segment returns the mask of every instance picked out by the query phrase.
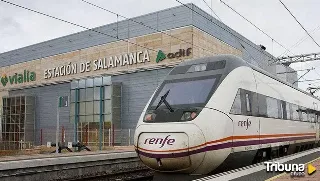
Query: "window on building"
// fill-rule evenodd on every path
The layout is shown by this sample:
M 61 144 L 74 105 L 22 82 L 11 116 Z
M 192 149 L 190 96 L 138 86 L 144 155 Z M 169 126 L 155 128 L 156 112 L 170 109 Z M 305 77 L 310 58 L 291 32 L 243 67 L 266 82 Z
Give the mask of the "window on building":
M 239 89 L 236 94 L 233 104 L 230 111 L 231 114 L 241 114 L 241 102 L 240 93 L 240 89 Z
M 95 143 L 97 135 L 97 127 L 98 123 L 102 118 L 103 124 L 103 129 L 109 129 L 112 122 L 118 128 L 120 124 L 121 96 L 121 84 L 117 83 L 111 84 L 111 77 L 110 76 L 106 77 L 101 77 L 78 80 L 73 81 L 71 84 L 71 89 L 70 94 L 71 98 L 70 115 L 70 121 L 78 120 L 78 127 L 77 131 L 79 140 L 83 142 L 83 141 L 87 141 L 89 145 Z M 78 97 L 76 100 L 76 95 Z M 100 91 L 102 94 L 101 96 Z

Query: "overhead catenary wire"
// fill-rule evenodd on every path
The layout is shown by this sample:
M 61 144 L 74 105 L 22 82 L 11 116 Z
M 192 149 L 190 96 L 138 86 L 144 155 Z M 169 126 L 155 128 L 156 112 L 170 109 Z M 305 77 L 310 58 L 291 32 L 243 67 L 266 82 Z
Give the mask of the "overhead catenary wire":
M 90 5 L 103 10 L 116 15 L 129 20 L 141 25 L 142 25 L 153 30 L 157 31 L 161 33 L 163 33 L 173 38 L 175 38 L 186 43 L 188 43 L 192 45 L 200 48 L 204 50 L 207 50 L 205 49 L 199 46 L 194 45 L 193 43 L 189 42 L 186 41 L 169 34 L 167 34 L 167 33 L 156 29 L 144 24 L 141 22 L 131 19 L 128 18 L 124 16 L 119 14 L 119 13 L 114 12 L 103 7 L 97 5 L 93 3 L 89 2 L 85 0 L 81 0 L 81 1 L 86 3 Z M 215 13 L 214 13 L 219 19 L 222 22 L 219 16 Z M 250 57 L 256 60 L 251 54 L 250 55 Z M 213 53 L 216 53 L 209 50 L 206 51 Z M 259 65 L 260 66 L 261 66 L 258 61 L 256 61 Z M 249 55 L 249 52 L 244 48 L 246 52 L 248 52 Z M 243 47 L 245 47 L 242 44 L 240 45 Z M 213 12 L 212 8 L 208 7 L 212 10 Z
M 41 11 L 34 10 L 21 5 L 4 0 L 0 0 L 0 1 L 17 7 L 36 13 L 50 18 L 69 24 L 75 26 L 91 31 L 107 36 L 118 40 L 127 42 L 131 44 L 136 45 L 140 47 L 145 48 L 149 50 L 157 52 L 158 51 L 145 46 L 132 42 L 128 41 L 129 40 L 119 38 L 102 32 L 95 30 L 95 28 L 89 28 L 85 26 L 74 23 L 73 22 L 62 19 L 48 14 L 40 12 Z
M 150 26 L 146 25 L 141 22 L 131 19 L 128 18 L 124 16 L 119 14 L 119 13 L 114 12 L 103 7 L 97 5 L 93 3 L 89 2 L 85 0 L 80 0 L 83 2 L 100 9 L 108 12 L 121 17 L 136 23 L 151 29 L 167 35 L 173 38 L 175 38 L 186 43 L 188 43 L 192 45 L 200 48 L 204 50 L 206 50 L 206 49 L 202 48 L 204 47 L 197 46 L 190 42 L 188 42 L 184 40 L 174 36 L 167 33 L 154 28 Z M 256 60 L 244 47 L 241 43 L 241 45 L 245 51 L 247 51 L 251 58 L 255 59 Z M 222 22 L 219 16 L 214 12 L 214 13 L 219 19 Z M 214 10 L 207 5 L 211 10 L 212 11 Z M 216 53 L 209 50 L 206 51 L 208 51 L 214 53 Z M 259 65 L 260 66 L 261 66 L 258 61 L 256 61 Z M 206 3 L 205 0 L 204 2 Z
M 204 48 L 200 46 L 196 45 L 195 45 L 191 42 L 189 42 L 180 38 L 177 37 L 169 34 L 164 31 L 159 30 L 156 28 L 150 27 L 152 26 L 147 25 L 140 21 L 137 21 L 133 19 L 126 17 L 120 14 L 107 9 L 85 0 L 80 0 L 83 2 L 97 8 L 108 12 L 112 14 L 117 15 L 117 17 L 121 17 L 126 19 L 135 23 L 143 26 L 150 29 L 166 35 L 176 39 L 180 41 L 184 42 L 201 49 L 208 52 L 215 54 L 216 53 L 212 51 Z
M 239 13 L 237 11 L 237 14 L 244 18 L 246 21 L 250 22 L 250 24 L 251 24 L 255 27 L 257 28 L 265 34 L 272 39 L 272 47 L 273 45 L 273 41 L 275 41 L 272 37 L 267 34 L 258 27 L 255 25 L 250 21 Z M 261 66 L 259 63 L 259 61 L 251 55 L 249 51 L 239 42 L 241 46 L 248 54 L 251 58 L 255 60 L 256 63 L 260 66 Z M 226 5 L 232 9 L 231 7 L 226 4 Z M 211 9 L 210 7 L 211 11 L 213 11 L 212 7 Z M 283 66 L 286 68 L 287 68 L 287 67 L 281 64 Z M 284 47 L 287 51 L 288 49 Z M 223 0 L 222 2 L 224 3 Z M 222 23 L 221 19 L 220 20 Z M 273 50 L 273 47 L 272 48 Z
M 290 47 L 290 49 L 294 48 L 298 46 L 305 41 L 308 37 L 308 35 L 306 35 L 301 38 L 294 44 Z M 311 31 L 312 32 L 314 32 L 319 30 L 320 28 L 320 26 L 318 26 Z M 287 53 L 287 51 L 284 51 L 283 53 L 278 56 L 279 57 L 280 57 Z
M 229 33 L 237 39 L 238 39 L 238 43 L 240 39 L 241 40 L 246 44 L 256 50 L 260 52 L 269 58 L 274 60 L 274 57 L 272 56 L 269 55 L 271 54 L 267 54 L 264 52 L 260 50 L 262 49 L 255 47 L 257 46 L 254 46 L 246 41 L 243 41 L 242 38 L 241 38 L 236 35 L 231 31 L 229 29 L 225 24 L 225 27 L 224 27 L 213 21 L 207 17 L 191 8 L 185 4 L 178 0 L 174 0 L 176 1 L 182 5 L 186 7 L 192 11 L 194 13 L 195 13 L 209 21 L 217 26 L 222 29 Z
M 205 51 L 210 52 L 214 54 L 216 53 L 212 51 L 204 48 L 200 46 L 196 45 L 195 45 L 191 42 L 189 42 L 180 38 L 177 37 L 165 32 L 166 31 L 162 31 L 145 24 L 143 22 L 137 21 L 133 19 L 129 18 L 119 14 L 119 13 L 114 12 L 103 7 L 99 6 L 95 4 L 85 0 L 80 0 L 83 2 L 97 8 L 108 12 L 112 14 L 117 15 L 117 17 L 121 17 L 133 22 L 137 24 L 141 25 L 150 29 L 166 35 L 170 37 L 174 38 L 180 41 L 184 42 L 201 49 Z
M 293 54 L 290 50 L 283 45 L 281 44 L 269 35 L 266 33 L 261 29 L 249 20 L 242 15 L 229 5 L 223 1 L 221 0 L 220 1 L 233 11 L 240 16 L 245 20 L 248 22 L 264 34 L 269 37 L 272 41 L 272 46 L 274 41 L 276 43 L 285 49 L 286 51 L 284 52 L 289 52 Z M 299 76 L 298 80 L 302 78 L 308 73 L 310 72 L 308 71 L 300 77 Z M 282 64 L 279 64 L 285 67 L 286 69 L 287 67 Z M 296 80 L 295 82 L 291 83 L 293 84 L 297 82 Z
M 206 5 L 217 18 L 222 22 L 221 18 L 218 16 L 212 8 L 212 7 L 209 6 L 205 0 L 202 1 L 206 4 Z M 212 1 L 211 0 L 211 2 L 212 2 Z
M 308 35 L 319 48 L 320 46 L 316 41 L 304 27 L 297 19 L 287 7 L 281 0 L 279 0 L 280 2 L 290 14 L 301 27 Z
M 240 16 L 241 17 L 246 21 L 256 28 L 257 29 L 268 37 L 274 42 L 276 43 L 289 52 L 294 55 L 294 53 L 293 53 L 283 45 L 276 40 L 264 31 L 249 20 L 233 8 L 231 6 L 224 2 L 225 1 L 220 0 L 220 2 L 221 2 L 225 5 L 230 9 Z

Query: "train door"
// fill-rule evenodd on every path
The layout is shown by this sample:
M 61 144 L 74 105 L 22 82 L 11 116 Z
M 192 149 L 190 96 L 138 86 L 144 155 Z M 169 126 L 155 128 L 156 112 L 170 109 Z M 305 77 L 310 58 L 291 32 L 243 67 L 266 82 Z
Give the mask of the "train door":
M 316 138 L 316 142 L 319 142 L 320 132 L 320 113 L 318 112 L 318 104 L 316 103 L 314 103 L 314 110 L 317 110 L 317 112 L 315 114 L 315 118 L 314 122 L 315 126 Z
M 320 116 L 318 113 L 316 116 L 316 127 L 315 125 L 316 129 L 316 141 L 319 142 L 320 132 L 320 117 L 318 116 Z
M 315 118 L 315 127 L 316 131 L 315 129 L 316 135 L 316 144 L 317 142 L 319 146 L 320 144 L 319 143 L 320 139 L 319 141 L 320 137 L 320 113 L 316 113 Z
M 257 100 L 257 94 L 253 92 L 241 89 L 240 88 L 237 95 L 239 100 L 238 102 L 242 105 L 240 106 L 239 106 L 241 110 L 241 115 L 234 117 L 233 122 L 234 137 L 233 140 L 233 147 L 235 152 L 249 151 L 257 149 L 257 148 L 259 144 L 250 144 L 254 142 L 260 143 L 259 142 L 259 133 L 260 121 L 258 117 L 256 117 L 258 111 Z

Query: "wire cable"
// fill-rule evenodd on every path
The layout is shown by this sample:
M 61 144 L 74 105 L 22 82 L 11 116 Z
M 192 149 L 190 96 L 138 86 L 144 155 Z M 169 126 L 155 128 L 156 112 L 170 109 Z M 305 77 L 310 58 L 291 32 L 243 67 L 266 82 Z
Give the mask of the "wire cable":
M 289 48 L 292 49 L 298 46 L 305 41 L 308 37 L 308 35 L 305 35 L 305 36 L 301 38 L 294 44 Z M 320 28 L 320 26 L 318 26 L 310 32 L 312 32 L 312 33 L 319 30 Z M 278 56 L 278 58 L 282 56 L 288 52 L 286 51 L 284 52 Z
M 260 52 L 269 58 L 273 60 L 275 60 L 273 56 L 270 56 L 270 54 L 267 54 L 259 49 L 255 46 L 254 46 L 236 35 L 231 31 L 230 31 L 228 27 L 226 25 L 226 28 L 210 20 L 209 18 L 194 10 L 185 4 L 178 0 L 174 0 L 176 1 L 182 5 L 186 7 L 192 11 L 193 12 L 206 19 L 220 28 L 224 30 L 229 33 L 237 39 L 238 39 L 238 43 L 239 41 L 240 40 L 246 44 L 259 52 Z
M 218 18 L 222 23 L 222 21 L 219 16 L 214 12 L 216 11 L 212 11 L 214 10 L 209 6 L 205 0 L 202 1 L 206 4 L 206 5 L 213 13 L 217 18 L 218 16 Z
M 314 42 L 319 48 L 320 46 L 315 40 L 304 27 L 297 19 L 292 13 L 281 0 L 279 0 L 281 3 L 285 8 L 291 15 L 295 20 L 301 27 L 308 35 Z
M 230 9 L 233 11 L 249 23 L 257 29 L 268 37 L 273 41 L 279 45 L 283 48 L 288 51 L 294 55 L 294 53 L 293 53 L 289 50 L 283 45 L 277 41 L 272 37 L 269 35 L 264 31 L 249 20 L 242 15 L 229 5 L 223 1 L 221 0 L 219 1 L 221 2 L 225 5 Z
M 61 21 L 62 22 L 75 26 L 91 31 L 107 36 L 118 40 L 127 42 L 131 44 L 136 45 L 140 47 L 145 48 L 149 50 L 157 52 L 157 50 L 152 49 L 148 47 L 143 46 L 133 42 L 127 41 L 129 40 L 119 38 L 102 32 L 95 30 L 93 29 L 95 28 L 89 28 L 72 22 L 59 18 L 56 17 L 48 14 L 25 7 L 5 0 L 0 0 L 0 1 L 17 7 L 33 12 L 50 18 Z
M 251 55 L 251 53 L 239 42 L 241 46 L 248 54 L 251 58 L 255 60 L 255 61 L 260 67 L 264 67 L 260 65 L 262 64 L 259 64 L 259 61 Z M 236 13 L 245 19 L 245 20 L 249 22 L 254 26 L 264 33 L 265 34 L 272 39 L 272 42 L 275 41 L 275 40 L 259 28 L 255 25 L 249 21 L 249 20 L 244 17 L 239 13 L 238 12 Z M 232 9 L 231 7 L 226 4 L 226 5 Z M 287 68 L 287 67 L 281 64 L 283 66 L 286 68 Z M 211 11 L 213 11 L 212 8 L 211 9 L 210 7 Z M 220 18 L 219 18 L 221 22 L 222 22 Z M 220 16 L 215 15 L 218 17 Z M 214 12 L 213 12 L 214 14 L 216 13 Z M 203 1 L 206 3 L 204 0 Z M 224 3 L 223 0 L 222 2 Z M 284 48 L 286 49 L 285 46 Z M 273 43 L 272 44 L 273 46 Z
M 176 39 L 180 41 L 184 42 L 201 49 L 205 51 L 210 52 L 214 54 L 216 54 L 216 53 L 210 50 L 209 50 L 197 45 L 195 45 L 191 42 L 189 42 L 175 36 L 169 34 L 164 31 L 161 31 L 157 29 L 143 23 L 144 22 L 137 21 L 133 19 L 129 18 L 114 12 L 105 8 L 92 3 L 85 0 L 80 0 L 83 2 L 97 8 L 108 12 L 112 14 L 117 15 L 117 17 L 121 17 L 131 21 L 137 24 L 141 25 L 150 29 L 166 35 Z
M 262 30 L 254 24 L 249 20 L 242 15 L 229 5 L 224 2 L 225 1 L 220 0 L 220 2 L 222 2 L 224 4 L 233 11 L 244 19 L 260 31 L 267 36 L 273 41 L 271 42 L 274 42 L 281 46 L 282 47 L 286 50 L 285 53 L 289 52 L 293 54 L 290 50 L 285 47 L 277 41 Z M 304 78 L 302 77 L 307 74 L 309 71 L 308 72 L 304 74 L 299 78 L 298 79 L 298 80 L 293 83 L 293 84 L 299 80 L 300 78 Z M 279 64 L 285 67 L 285 68 L 287 67 L 282 64 Z M 320 77 L 320 76 L 318 73 L 319 77 Z M 300 43 L 302 43 L 301 41 Z M 273 61 L 272 63 L 274 63 Z

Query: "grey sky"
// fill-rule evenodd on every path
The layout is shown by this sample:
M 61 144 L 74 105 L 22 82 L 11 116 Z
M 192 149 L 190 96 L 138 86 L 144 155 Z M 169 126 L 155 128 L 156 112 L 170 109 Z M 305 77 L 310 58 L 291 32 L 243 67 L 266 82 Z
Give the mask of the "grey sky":
M 295 54 L 320 52 L 320 48 L 308 37 L 304 31 L 282 5 L 278 0 L 270 0 L 266 1 L 258 0 L 223 0 L 239 12 Z M 0 53 L 48 40 L 71 34 L 76 32 L 83 31 L 83 29 L 19 8 L 0 2 Z M 118 20 L 116 16 L 105 11 L 93 7 L 79 0 L 7 0 L 21 5 L 91 28 L 107 24 Z M 281 55 L 285 50 L 244 20 L 218 0 L 205 0 L 220 18 L 226 24 L 255 43 L 266 45 L 267 51 L 276 56 Z M 116 1 L 106 0 L 86 0 L 127 17 L 133 17 L 171 7 L 180 5 L 176 0 L 120 0 Z M 320 6 L 320 1 L 316 0 L 282 0 L 291 11 L 312 35 L 316 41 L 320 44 L 320 23 L 318 20 L 318 10 Z M 320 61 L 308 62 L 310 63 L 296 64 L 292 65 L 293 68 L 300 69 L 315 67 L 317 71 L 312 71 L 303 77 L 306 79 L 313 79 L 320 78 Z M 184 3 L 193 3 L 211 14 L 210 10 L 202 0 L 180 0 Z M 303 42 L 297 46 L 293 46 L 302 38 L 306 38 Z M 304 89 L 309 85 L 303 82 L 300 87 Z M 315 86 L 320 86 L 320 81 L 314 82 Z M 305 72 L 299 72 L 300 75 Z

